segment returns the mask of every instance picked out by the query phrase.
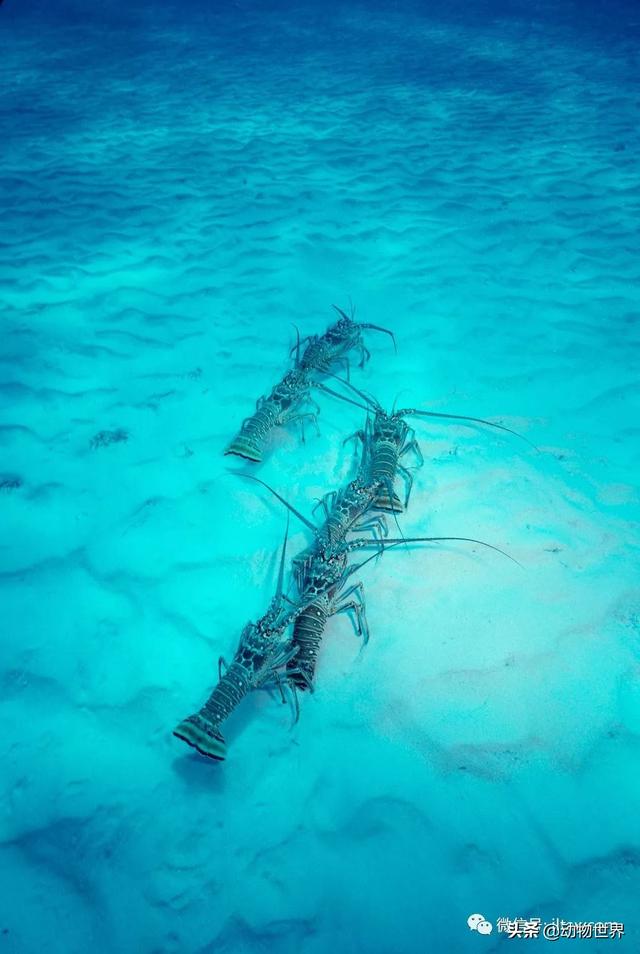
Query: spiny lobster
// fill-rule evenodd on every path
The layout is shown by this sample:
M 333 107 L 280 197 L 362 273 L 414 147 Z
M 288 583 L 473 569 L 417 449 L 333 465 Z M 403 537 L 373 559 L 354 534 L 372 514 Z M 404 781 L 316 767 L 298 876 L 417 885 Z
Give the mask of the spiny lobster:
M 317 426 L 317 415 L 320 409 L 311 396 L 311 390 L 317 383 L 316 378 L 329 373 L 335 364 L 346 362 L 348 375 L 348 353 L 355 348 L 360 349 L 362 366 L 370 355 L 364 344 L 362 337 L 362 329 L 377 330 L 391 335 L 395 345 L 393 332 L 372 324 L 356 322 L 337 307 L 333 306 L 340 316 L 339 320 L 329 327 L 322 336 L 310 336 L 303 341 L 307 342 L 304 352 L 300 353 L 302 343 L 299 338 L 291 352 L 296 351 L 295 367 L 287 373 L 268 395 L 257 399 L 255 413 L 243 421 L 239 432 L 225 450 L 225 454 L 234 454 L 254 462 L 262 461 L 266 441 L 273 429 L 291 422 L 309 420 Z M 305 403 L 312 405 L 313 410 L 307 411 L 300 410 Z
M 354 320 L 355 311 L 349 316 L 337 306 L 333 305 L 334 310 L 339 314 L 339 320 L 329 327 L 322 336 L 312 335 L 297 342 L 291 352 L 296 351 L 296 362 L 299 367 L 321 373 L 329 373 L 333 364 L 344 363 L 348 376 L 349 370 L 348 353 L 357 348 L 360 352 L 360 368 L 370 359 L 370 354 L 363 341 L 362 330 L 376 330 L 389 335 L 392 339 L 396 350 L 395 336 L 392 331 L 371 323 L 359 323 Z M 304 353 L 300 356 L 300 344 L 307 342 Z
M 285 635 L 288 628 L 302 610 L 302 606 L 292 604 L 283 593 L 284 562 L 287 538 L 286 533 L 280 563 L 276 592 L 266 613 L 255 623 L 247 623 L 242 632 L 238 648 L 229 667 L 221 656 L 218 663 L 219 681 L 202 708 L 196 713 L 182 720 L 174 730 L 174 734 L 206 756 L 220 761 L 226 759 L 226 744 L 221 732 L 221 725 L 249 691 L 265 685 L 273 678 L 277 679 L 278 670 L 289 663 L 298 650 Z
M 255 413 L 243 421 L 239 432 L 226 449 L 224 454 L 235 454 L 256 463 L 263 459 L 264 446 L 273 428 L 298 420 L 302 422 L 307 419 L 317 425 L 317 415 L 320 406 L 311 398 L 310 391 L 313 383 L 310 371 L 300 368 L 296 368 L 287 372 L 283 378 L 272 390 L 269 395 L 258 399 Z M 304 412 L 300 410 L 305 401 L 315 407 L 313 411 Z

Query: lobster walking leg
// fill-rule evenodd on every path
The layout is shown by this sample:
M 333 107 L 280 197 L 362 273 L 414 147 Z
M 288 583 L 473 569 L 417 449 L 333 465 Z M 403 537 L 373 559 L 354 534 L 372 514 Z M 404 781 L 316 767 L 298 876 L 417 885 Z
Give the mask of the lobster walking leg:
M 382 538 L 388 535 L 388 526 L 385 518 L 381 515 L 369 515 L 367 514 L 359 521 L 353 524 L 351 529 L 355 531 L 372 531 L 374 536 L 378 535 Z
M 342 602 L 334 607 L 333 612 L 335 614 L 352 611 L 355 617 L 355 626 L 357 634 L 362 637 L 365 645 L 368 643 L 370 634 L 366 616 L 366 609 L 364 597 L 364 592 L 362 582 L 354 584 L 342 594 Z
M 404 509 L 408 506 L 410 496 L 413 485 L 413 476 L 409 470 L 402 465 L 398 463 L 397 468 L 398 472 L 402 475 L 405 481 L 405 488 L 406 486 L 405 494 Z
M 418 461 L 417 467 L 422 467 L 424 464 L 424 457 L 417 440 L 413 439 L 406 444 L 400 453 L 399 457 L 402 457 L 410 451 L 414 452 Z
M 283 418 L 282 422 L 283 424 L 292 423 L 299 421 L 309 420 L 315 424 L 319 436 L 320 432 L 317 420 L 317 415 L 312 412 L 305 412 L 303 413 L 292 413 Z
M 287 676 L 298 689 L 305 690 L 312 687 L 319 648 L 328 616 L 326 605 L 327 601 L 321 598 L 307 607 L 297 619 L 293 629 L 292 642 L 297 648 L 296 655 L 287 666 Z
M 337 495 L 337 491 L 331 491 L 326 494 L 320 499 L 317 501 L 312 510 L 312 515 L 314 515 L 318 508 L 322 505 L 326 519 L 330 516 L 330 508 L 334 503 Z

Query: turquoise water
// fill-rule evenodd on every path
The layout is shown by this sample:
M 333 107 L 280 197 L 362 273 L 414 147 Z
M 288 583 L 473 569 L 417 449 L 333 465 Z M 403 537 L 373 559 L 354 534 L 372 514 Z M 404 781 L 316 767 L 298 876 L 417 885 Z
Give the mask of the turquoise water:
M 255 4 L 49 4 L 8 0 L 0 7 L 2 117 L 0 571 L 3 778 L 0 943 L 6 951 L 375 954 L 492 951 L 523 943 L 497 931 L 498 917 L 625 922 L 624 939 L 557 941 L 592 951 L 637 950 L 640 940 L 639 738 L 638 435 L 638 39 L 639 15 L 624 4 Z M 342 615 L 328 624 L 313 695 L 302 698 L 299 723 L 273 693 L 255 692 L 227 723 L 228 761 L 205 761 L 170 734 L 177 722 L 201 705 L 215 682 L 218 655 L 232 656 L 243 624 L 264 612 L 273 591 L 286 515 L 266 492 L 230 472 L 250 467 L 221 453 L 258 397 L 282 377 L 296 333 L 321 333 L 351 298 L 359 319 L 395 329 L 398 354 L 384 335 L 366 334 L 372 360 L 351 379 L 383 402 L 486 417 L 519 431 L 540 449 L 488 429 L 414 420 L 425 461 L 401 524 L 404 534 L 476 536 L 508 551 L 522 566 L 484 549 L 451 545 L 393 550 L 362 570 L 372 640 L 364 649 Z M 355 458 L 343 439 L 363 425 L 361 411 L 321 396 L 320 434 L 280 428 L 258 473 L 308 515 L 316 499 L 350 478 Z M 495 926 L 490 937 L 469 931 L 466 918 L 479 911 Z M 291 524 L 290 554 L 309 544 L 308 532 Z

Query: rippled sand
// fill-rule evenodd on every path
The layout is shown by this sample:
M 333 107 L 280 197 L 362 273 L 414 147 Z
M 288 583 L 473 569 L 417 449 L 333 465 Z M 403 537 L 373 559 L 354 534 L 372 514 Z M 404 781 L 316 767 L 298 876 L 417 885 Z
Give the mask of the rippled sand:
M 638 60 L 632 15 L 563 20 L 540 8 L 507 17 L 489 6 L 424 13 L 356 6 L 261 11 L 244 2 L 219 11 L 108 7 L 87 21 L 79 3 L 51 21 L 44 5 L 7 3 L 2 8 L 3 203 L 0 265 L 3 305 L 0 447 L 0 560 L 3 802 L 2 931 L 10 951 L 238 952 L 376 954 L 497 950 L 501 935 L 478 939 L 465 928 L 468 914 L 626 921 L 625 951 L 637 948 L 639 748 L 638 427 Z M 367 334 L 372 361 L 352 379 L 385 402 L 488 417 L 520 431 L 541 450 L 490 430 L 414 421 L 425 459 L 402 528 L 406 535 L 473 535 L 507 550 L 524 568 L 478 547 L 398 548 L 362 571 L 372 640 L 363 652 L 344 616 L 330 621 L 313 694 L 303 699 L 299 724 L 276 698 L 256 693 L 228 723 L 229 762 L 205 763 L 170 735 L 175 723 L 203 702 L 215 679 L 217 656 L 232 653 L 243 624 L 265 610 L 286 517 L 268 495 L 229 472 L 246 466 L 221 454 L 240 422 L 282 373 L 295 335 L 325 330 L 333 301 L 347 308 L 350 295 L 361 318 L 396 330 L 398 355 L 384 335 Z M 359 410 L 322 397 L 321 434 L 280 431 L 259 474 L 309 514 L 314 499 L 347 479 L 354 459 L 341 441 L 363 423 Z M 291 553 L 309 541 L 305 530 L 292 527 Z

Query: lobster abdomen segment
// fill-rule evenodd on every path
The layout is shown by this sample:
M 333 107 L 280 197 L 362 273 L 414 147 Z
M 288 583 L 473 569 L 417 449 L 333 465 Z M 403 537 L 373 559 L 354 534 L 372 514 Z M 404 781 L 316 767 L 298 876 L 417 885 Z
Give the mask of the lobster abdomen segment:
M 398 449 L 395 445 L 389 442 L 378 442 L 374 444 L 371 463 L 371 479 L 379 483 L 379 490 L 372 505 L 377 509 L 389 512 L 401 513 L 404 509 L 402 502 L 393 489 L 394 481 L 397 471 L 399 454 Z
M 318 653 L 328 616 L 324 605 L 325 601 L 321 600 L 309 605 L 298 617 L 295 623 L 291 643 L 299 648 L 295 657 L 287 664 L 287 671 L 289 678 L 297 688 L 304 690 L 310 688 L 314 679 Z

